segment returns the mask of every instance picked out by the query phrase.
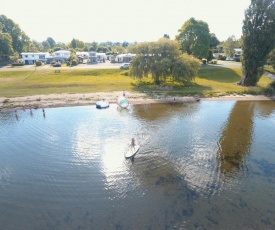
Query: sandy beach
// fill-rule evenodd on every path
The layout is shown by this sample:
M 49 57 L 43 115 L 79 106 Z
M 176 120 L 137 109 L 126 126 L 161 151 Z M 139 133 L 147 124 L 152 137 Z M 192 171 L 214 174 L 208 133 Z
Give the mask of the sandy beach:
M 118 97 L 122 96 L 122 92 L 120 91 L 118 92 L 100 92 L 96 93 L 76 94 L 59 94 L 41 95 L 18 97 L 13 97 L 9 98 L 5 97 L 0 97 L 0 111 L 9 110 L 16 110 L 29 108 L 36 109 L 40 108 L 61 107 L 81 106 L 88 105 L 94 105 L 98 101 L 104 99 L 110 103 L 116 103 L 118 98 Z M 126 92 L 126 97 L 130 104 L 139 104 L 162 103 L 178 103 L 202 101 L 211 100 L 215 101 L 220 100 L 229 101 L 227 100 L 251 101 L 275 100 L 275 97 L 268 97 L 260 95 L 259 96 L 249 95 L 234 95 L 215 97 L 202 98 L 200 97 L 178 97 L 180 96 L 173 97 L 164 95 L 143 93 L 133 92 Z

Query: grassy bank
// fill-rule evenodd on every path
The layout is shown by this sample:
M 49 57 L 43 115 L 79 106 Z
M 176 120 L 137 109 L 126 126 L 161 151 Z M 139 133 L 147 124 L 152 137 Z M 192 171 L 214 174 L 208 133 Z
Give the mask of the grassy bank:
M 127 70 L 111 69 L 61 69 L 60 73 L 56 73 L 54 69 L 46 70 L 37 68 L 36 70 L 26 70 L 0 71 L 0 96 L 7 97 L 61 93 L 86 93 L 101 92 L 120 91 L 124 90 L 129 91 L 144 91 L 160 93 L 165 93 L 173 95 L 202 95 L 207 96 L 224 95 L 233 93 L 242 94 L 246 93 L 255 94 L 261 94 L 263 90 L 272 81 L 263 76 L 256 87 L 242 87 L 237 85 L 241 77 L 241 72 L 240 68 L 225 68 L 213 66 L 207 66 L 201 68 L 196 78 L 190 83 L 184 85 L 180 84 L 176 84 L 168 81 L 166 85 L 161 87 L 155 86 L 149 77 L 141 81 L 136 80 L 130 77 Z M 136 85 L 140 85 L 139 89 Z

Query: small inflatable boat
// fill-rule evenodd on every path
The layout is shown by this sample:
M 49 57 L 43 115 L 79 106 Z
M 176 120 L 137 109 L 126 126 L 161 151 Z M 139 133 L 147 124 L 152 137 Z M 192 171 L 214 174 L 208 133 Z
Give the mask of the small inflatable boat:
M 110 107 L 109 106 L 109 102 L 105 101 L 100 101 L 96 102 L 96 108 L 101 109 Z

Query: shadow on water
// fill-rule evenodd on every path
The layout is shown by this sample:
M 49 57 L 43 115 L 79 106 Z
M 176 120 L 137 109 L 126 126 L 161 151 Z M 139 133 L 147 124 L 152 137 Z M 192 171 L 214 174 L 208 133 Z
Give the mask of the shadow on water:
M 193 215 L 194 211 L 194 203 L 198 199 L 199 195 L 194 189 L 190 188 L 183 175 L 176 169 L 175 164 L 171 162 L 168 158 L 156 155 L 143 155 L 136 160 L 132 168 L 132 174 L 136 184 L 144 188 L 142 190 L 152 193 L 152 199 L 159 203 L 162 208 L 159 211 L 155 210 L 156 218 L 160 218 L 162 222 L 160 226 L 165 226 L 169 229 L 174 227 L 184 219 Z M 157 223 L 151 222 L 152 226 Z
M 142 120 L 151 121 L 163 119 L 167 118 L 171 118 L 172 115 L 175 114 L 175 111 L 187 115 L 191 115 L 196 112 L 198 108 L 197 103 L 192 102 L 188 103 L 183 103 L 184 106 L 181 105 L 183 104 L 173 103 L 154 104 L 154 109 L 152 110 L 150 105 L 145 105 L 147 104 L 141 105 L 135 105 L 135 107 L 133 107 L 133 115 L 138 118 Z

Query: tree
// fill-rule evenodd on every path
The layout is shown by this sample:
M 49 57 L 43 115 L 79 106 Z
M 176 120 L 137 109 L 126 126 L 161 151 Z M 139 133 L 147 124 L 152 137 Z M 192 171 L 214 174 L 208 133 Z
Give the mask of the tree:
M 164 38 L 162 38 L 155 42 L 143 42 L 136 45 L 132 47 L 133 51 L 136 55 L 133 59 L 131 63 L 131 67 L 130 74 L 134 77 L 140 78 L 147 77 L 150 73 L 156 84 L 160 84 L 161 82 L 165 82 L 167 77 L 171 77 L 172 81 L 183 82 L 190 81 L 197 73 L 199 69 L 200 65 L 200 61 L 187 54 L 181 54 L 180 50 L 180 46 L 177 41 L 171 40 Z
M 49 44 L 51 48 L 54 48 L 56 44 L 56 43 L 53 38 L 49 37 L 45 40 L 49 43 Z
M 70 45 L 74 50 L 77 46 L 77 44 L 75 39 L 73 38 L 70 44 Z
M 118 53 L 121 54 L 126 53 L 126 49 L 124 47 L 120 46 L 114 46 L 112 50 L 114 53 Z
M 97 51 L 97 52 L 106 53 L 111 50 L 108 48 L 110 47 L 102 46 L 98 46 Z
M 235 50 L 234 49 L 238 47 L 238 43 L 234 35 L 233 35 L 228 38 L 228 39 L 224 41 L 222 45 L 223 47 L 224 52 L 227 57 L 233 57 L 235 53 Z
M 125 48 L 127 48 L 129 45 L 129 43 L 125 41 L 122 43 L 122 47 Z
M 0 58 L 7 56 L 9 56 L 13 54 L 12 42 L 12 38 L 9 34 L 5 33 L 0 33 Z
M 275 0 L 251 0 L 251 4 L 245 13 L 245 18 L 243 22 L 242 33 L 243 31 L 242 40 L 243 41 L 242 48 L 242 64 L 243 76 L 239 84 L 243 86 L 255 86 L 264 72 L 264 66 L 267 60 L 268 55 L 275 46 Z
M 20 29 L 19 25 L 14 22 L 10 19 L 8 18 L 4 15 L 0 15 L 0 22 L 2 25 L 2 31 L 3 33 L 7 33 L 11 36 L 12 40 L 12 44 L 13 50 L 19 53 L 20 53 L 26 49 L 30 44 L 30 38 Z
M 200 59 L 207 57 L 208 55 L 210 44 L 210 39 L 209 28 L 207 23 L 199 20 L 195 20 L 194 18 L 190 18 L 189 20 L 185 22 L 179 31 L 178 30 L 179 34 L 175 37 L 180 43 L 182 52 L 186 52 L 189 54 L 191 54 Z
M 43 46 L 42 43 L 39 42 L 35 40 L 32 41 L 32 46 L 36 47 L 37 51 L 42 51 L 43 50 Z
M 268 62 L 273 68 L 275 71 L 275 47 L 270 53 L 268 56 Z
M 98 47 L 98 43 L 96 42 L 92 42 L 90 49 L 90 51 L 96 51 Z
M 210 48 L 216 48 L 220 43 L 220 42 L 214 33 L 210 33 Z
M 49 50 L 50 49 L 50 45 L 47 41 L 43 41 L 42 44 L 44 52 L 45 51 Z
M 55 45 L 55 47 L 60 47 L 62 49 L 66 49 L 67 48 L 65 44 L 61 42 L 57 42 Z
M 68 45 L 68 47 L 70 47 L 74 49 L 83 50 L 86 48 L 86 44 L 84 42 L 74 38 L 73 39 Z

